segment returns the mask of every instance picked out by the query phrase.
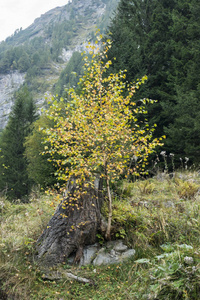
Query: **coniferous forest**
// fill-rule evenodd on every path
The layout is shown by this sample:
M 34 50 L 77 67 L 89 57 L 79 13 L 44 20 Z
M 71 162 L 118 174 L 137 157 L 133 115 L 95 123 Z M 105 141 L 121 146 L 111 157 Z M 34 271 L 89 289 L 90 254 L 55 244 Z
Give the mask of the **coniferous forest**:
M 37 30 L 32 26 L 24 30 L 16 30 L 13 36 L 0 43 L 0 72 L 2 76 L 17 72 L 24 74 L 24 83 L 13 93 L 11 110 L 5 126 L 0 132 L 0 299 L 128 299 L 179 299 L 198 300 L 200 296 L 200 172 L 200 20 L 200 2 L 196 0 L 93 0 L 83 4 L 78 0 L 73 0 L 62 9 L 55 10 L 56 19 L 49 21 L 48 14 L 42 17 Z M 124 242 L 126 248 L 135 250 L 133 257 L 111 264 L 82 264 L 87 246 L 97 243 L 100 250 L 109 253 L 111 245 L 119 240 Z M 113 255 L 119 255 L 116 249 Z M 66 52 L 69 58 L 65 59 Z
M 198 125 L 199 121 L 199 90 L 198 69 L 200 51 L 199 50 L 199 20 L 198 16 L 200 7 L 198 1 L 161 1 L 120 1 L 119 7 L 110 27 L 110 36 L 113 42 L 110 52 L 110 58 L 117 57 L 113 64 L 113 70 L 127 69 L 128 80 L 133 81 L 145 74 L 148 76 L 148 81 L 140 95 L 142 97 L 147 97 L 159 101 L 149 110 L 149 118 L 150 124 L 156 123 L 158 126 L 156 132 L 157 136 L 164 134 L 167 136 L 163 149 L 180 157 L 187 157 L 194 163 L 199 163 L 199 130 Z

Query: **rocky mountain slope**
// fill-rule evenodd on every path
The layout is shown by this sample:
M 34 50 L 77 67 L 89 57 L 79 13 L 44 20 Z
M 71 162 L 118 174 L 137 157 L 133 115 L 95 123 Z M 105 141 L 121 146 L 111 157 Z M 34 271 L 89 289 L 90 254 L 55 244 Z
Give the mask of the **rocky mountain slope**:
M 7 38 L 6 41 L 0 43 L 0 130 L 5 127 L 14 99 L 14 92 L 23 84 L 27 84 L 39 106 L 43 106 L 45 101 L 45 94 L 51 93 L 52 87 L 56 84 L 61 72 L 66 66 L 74 52 L 83 50 L 86 42 L 95 38 L 95 32 L 98 27 L 103 32 L 106 28 L 117 6 L 119 0 L 71 0 L 67 5 L 50 10 L 35 20 L 34 23 L 24 30 L 16 30 L 14 35 Z
M 12 106 L 12 98 L 13 94 L 23 83 L 25 79 L 25 75 L 24 73 L 20 73 L 17 71 L 4 75 L 0 73 L 0 129 L 5 127 L 8 115 L 9 115 L 11 106 Z

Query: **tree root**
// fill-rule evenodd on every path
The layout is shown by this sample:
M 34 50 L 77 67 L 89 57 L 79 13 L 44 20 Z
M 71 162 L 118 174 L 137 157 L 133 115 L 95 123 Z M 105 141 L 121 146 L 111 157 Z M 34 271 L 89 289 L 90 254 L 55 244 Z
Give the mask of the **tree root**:
M 86 284 L 87 283 L 90 285 L 95 285 L 94 281 L 93 280 L 78 276 L 75 275 L 71 273 L 63 273 L 63 276 L 67 278 L 68 279 L 70 279 L 78 281 L 78 282 Z
M 48 280 L 52 281 L 61 280 L 65 279 L 78 281 L 78 282 L 91 285 L 95 285 L 95 284 L 93 280 L 78 276 L 68 272 L 63 271 L 52 271 L 46 270 L 42 276 L 43 280 Z

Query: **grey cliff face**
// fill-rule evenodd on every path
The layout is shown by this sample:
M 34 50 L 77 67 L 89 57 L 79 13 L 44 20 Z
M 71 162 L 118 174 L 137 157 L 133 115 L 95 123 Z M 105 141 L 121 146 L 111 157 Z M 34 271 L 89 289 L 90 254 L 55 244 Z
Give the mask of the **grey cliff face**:
M 20 73 L 17 71 L 4 75 L 0 73 L 0 129 L 4 128 L 7 122 L 8 116 L 10 112 L 13 102 L 13 96 L 14 92 L 18 90 L 19 88 L 23 83 L 25 79 L 25 75 L 24 73 Z
M 92 35 L 100 24 L 106 27 L 107 22 L 111 13 L 116 7 L 119 0 L 71 0 L 64 6 L 55 8 L 42 15 L 38 18 L 26 29 L 18 31 L 12 36 L 7 38 L 5 44 L 5 50 L 1 50 L 0 54 L 3 55 L 4 51 L 8 51 L 14 48 L 26 46 L 36 38 L 42 38 L 47 50 L 51 51 L 52 45 L 52 37 L 51 29 L 64 22 L 72 20 L 77 24 L 75 33 L 71 27 L 66 29 L 70 36 L 68 45 L 64 44 L 59 57 L 59 61 L 49 60 L 47 68 L 43 67 L 34 79 L 38 82 L 39 88 L 35 88 L 32 95 L 39 111 L 45 104 L 46 98 L 51 96 L 52 89 L 58 80 L 61 72 L 66 66 L 75 51 L 81 52 L 87 50 L 86 46 L 89 39 L 92 44 Z M 26 73 L 21 73 L 18 71 L 6 70 L 5 74 L 0 74 L 0 131 L 5 127 L 14 99 L 14 94 L 26 80 Z M 34 52 L 30 54 L 30 56 L 35 53 Z M 110 8 L 112 3 L 112 10 Z M 42 87 L 40 87 L 42 81 Z
M 93 13 L 90 16 L 90 23 L 92 18 L 93 19 L 92 23 L 96 23 L 96 20 L 104 14 L 106 6 L 106 4 L 102 3 L 102 1 L 87 0 L 83 1 L 77 0 L 79 1 L 71 1 L 66 5 L 61 7 L 57 7 L 43 14 L 38 18 L 36 18 L 33 24 L 32 24 L 26 29 L 23 31 L 27 34 L 27 38 L 32 39 L 36 37 L 41 37 L 46 38 L 46 28 L 50 25 L 54 25 L 58 23 L 62 23 L 64 21 L 70 20 L 72 9 L 74 13 L 74 17 L 77 21 L 79 18 L 79 16 L 85 16 L 87 15 L 89 10 L 92 9 Z M 16 43 L 18 44 L 20 40 Z

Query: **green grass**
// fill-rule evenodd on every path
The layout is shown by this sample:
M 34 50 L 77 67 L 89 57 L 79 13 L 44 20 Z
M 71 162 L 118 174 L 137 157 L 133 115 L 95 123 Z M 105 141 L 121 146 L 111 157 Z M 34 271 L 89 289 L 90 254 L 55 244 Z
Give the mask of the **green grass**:
M 200 296 L 200 197 L 200 178 L 197 172 L 189 173 L 184 172 L 171 179 L 167 175 L 144 180 L 139 180 L 133 183 L 123 182 L 113 194 L 114 199 L 113 208 L 112 239 L 123 238 L 127 245 L 136 249 L 136 257 L 123 264 L 97 267 L 89 266 L 80 268 L 73 266 L 63 265 L 62 268 L 76 275 L 91 279 L 95 282 L 95 286 L 90 286 L 68 280 L 53 281 L 43 280 L 42 274 L 34 261 L 35 242 L 41 233 L 54 211 L 51 205 L 54 196 L 44 196 L 34 195 L 29 204 L 11 203 L 4 199 L 0 199 L 0 288 L 8 294 L 8 299 L 47 299 L 78 299 L 82 300 L 95 299 L 101 300 L 114 299 L 156 299 L 160 300 L 189 299 L 199 300 Z M 106 216 L 107 210 L 105 205 L 103 212 Z M 104 237 L 100 237 L 101 242 Z

